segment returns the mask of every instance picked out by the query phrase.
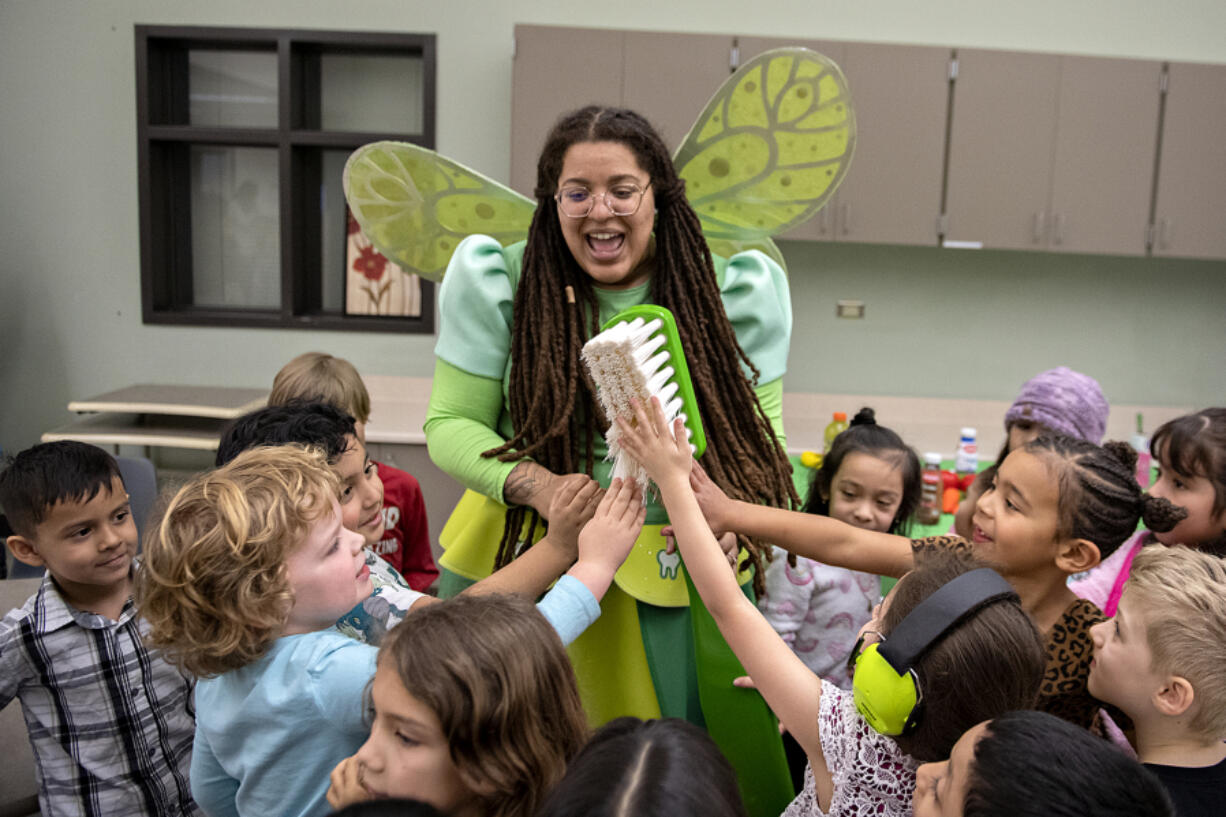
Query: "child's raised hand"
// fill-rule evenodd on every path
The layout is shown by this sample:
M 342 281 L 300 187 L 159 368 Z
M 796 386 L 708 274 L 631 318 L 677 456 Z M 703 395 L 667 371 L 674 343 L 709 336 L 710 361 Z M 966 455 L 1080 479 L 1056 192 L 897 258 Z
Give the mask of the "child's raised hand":
M 591 518 L 579 534 L 579 557 L 581 561 L 589 561 L 608 569 L 612 574 L 624 562 L 633 547 L 644 522 L 646 511 L 641 492 L 636 482 L 614 478 Z
M 693 460 L 683 421 L 678 417 L 670 430 L 658 398 L 652 397 L 648 406 L 637 400 L 633 400 L 634 417 L 632 422 L 622 417 L 617 418 L 620 445 L 643 467 L 658 486 L 669 479 L 688 478 Z
M 724 522 L 732 502 L 726 494 L 710 477 L 697 461 L 690 472 L 690 485 L 707 522 L 716 537 L 720 538 L 730 527 Z
M 578 542 L 580 531 L 593 516 L 603 493 L 596 481 L 584 474 L 570 474 L 559 478 L 562 482 L 554 492 L 549 505 L 549 535 L 557 544 L 570 550 L 578 558 Z
M 330 777 L 330 786 L 326 794 L 326 799 L 334 810 L 338 810 L 350 804 L 372 799 L 371 795 L 362 784 L 362 772 L 360 763 L 356 756 L 351 756 L 340 762 L 332 771 Z

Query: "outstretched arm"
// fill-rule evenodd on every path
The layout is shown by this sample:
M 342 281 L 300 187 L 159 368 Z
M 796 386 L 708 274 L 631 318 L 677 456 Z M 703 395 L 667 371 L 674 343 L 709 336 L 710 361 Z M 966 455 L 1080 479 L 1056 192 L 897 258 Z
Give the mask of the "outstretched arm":
M 598 483 L 585 475 L 575 474 L 556 478 L 560 484 L 552 497 L 549 512 L 550 524 L 546 535 L 509 564 L 463 591 L 469 594 L 498 593 L 514 593 L 535 599 L 575 563 L 578 553 L 579 532 L 595 513 L 602 494 Z
M 732 500 L 716 485 L 699 465 L 695 464 L 689 481 L 706 521 L 714 532 L 732 531 L 776 544 L 792 552 L 830 565 L 899 578 L 914 566 L 910 541 L 906 537 L 861 529 L 829 517 Z
M 740 660 L 773 711 L 804 748 L 817 779 L 819 795 L 830 790 L 830 778 L 821 749 L 818 728 L 821 681 L 795 656 L 737 584 L 736 578 L 705 519 L 689 480 L 692 460 L 681 421 L 670 431 L 657 399 L 653 398 L 650 406 L 636 405 L 634 425 L 618 417 L 622 446 L 642 464 L 659 489 L 684 560 L 685 567 L 729 646 Z M 829 797 L 820 797 L 828 805 Z

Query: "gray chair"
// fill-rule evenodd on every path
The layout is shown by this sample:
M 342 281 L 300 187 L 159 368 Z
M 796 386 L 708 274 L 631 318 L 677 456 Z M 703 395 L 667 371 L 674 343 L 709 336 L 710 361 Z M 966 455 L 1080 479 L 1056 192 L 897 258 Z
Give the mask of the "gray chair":
M 141 542 L 143 542 L 145 527 L 158 493 L 156 468 L 149 459 L 142 457 L 121 457 L 116 457 L 121 474 L 130 497 L 133 516 L 136 523 Z

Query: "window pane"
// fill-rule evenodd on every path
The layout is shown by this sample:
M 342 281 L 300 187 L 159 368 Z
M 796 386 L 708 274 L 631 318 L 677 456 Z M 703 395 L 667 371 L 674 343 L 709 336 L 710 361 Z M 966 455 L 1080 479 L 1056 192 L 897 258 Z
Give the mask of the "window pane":
M 193 273 L 193 304 L 200 306 L 221 306 L 233 308 L 280 308 L 280 289 L 278 156 L 276 149 L 203 146 L 192 146 L 191 151 L 191 214 Z
M 340 313 L 344 311 L 346 262 L 347 208 L 342 185 L 343 168 L 350 151 L 324 151 L 322 159 L 322 187 L 320 196 L 322 233 L 321 238 L 321 263 L 322 309 L 327 312 Z
M 421 135 L 423 126 L 423 74 L 421 58 L 409 56 L 365 56 L 324 54 L 321 58 L 321 128 L 325 130 L 350 131 L 373 131 Z
M 422 313 L 422 280 L 389 261 L 374 249 L 355 221 L 349 218 L 342 185 L 343 168 L 350 151 L 324 151 L 321 178 L 321 221 L 323 234 L 321 244 L 321 268 L 322 304 L 325 311 L 356 315 L 367 315 L 420 317 Z
M 208 50 L 190 50 L 189 57 L 190 124 L 194 126 L 217 127 L 263 127 L 272 128 L 277 126 L 277 58 L 275 53 Z

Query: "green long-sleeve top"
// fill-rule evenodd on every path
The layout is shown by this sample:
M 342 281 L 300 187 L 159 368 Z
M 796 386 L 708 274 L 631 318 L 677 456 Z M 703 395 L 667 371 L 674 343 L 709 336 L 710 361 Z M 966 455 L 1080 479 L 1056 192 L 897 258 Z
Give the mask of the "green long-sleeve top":
M 441 325 L 435 350 L 436 366 L 425 430 L 430 457 L 441 469 L 469 488 L 503 502 L 504 481 L 516 464 L 481 457 L 481 453 L 502 444 L 512 433 L 508 399 L 513 301 L 520 276 L 524 243 L 504 248 L 487 236 L 470 236 L 457 247 L 437 296 Z M 785 372 L 792 321 L 788 284 L 784 272 L 764 254 L 753 251 L 714 260 L 723 303 L 739 342 L 760 373 L 757 395 L 782 442 L 782 377 Z M 650 283 L 624 290 L 596 290 L 601 323 L 628 307 L 647 302 Z M 602 462 L 608 447 L 597 439 L 595 479 L 607 486 L 611 464 Z M 665 522 L 662 508 L 648 506 L 648 524 Z

